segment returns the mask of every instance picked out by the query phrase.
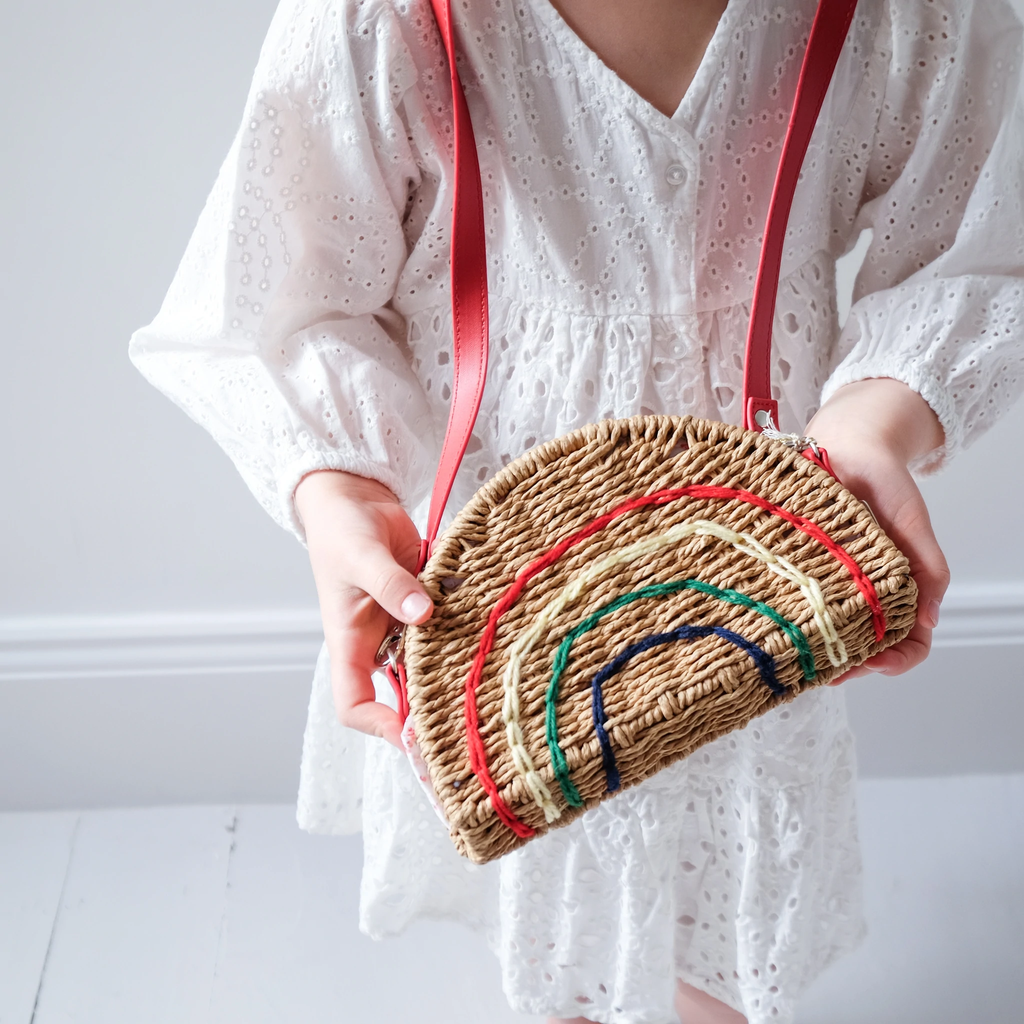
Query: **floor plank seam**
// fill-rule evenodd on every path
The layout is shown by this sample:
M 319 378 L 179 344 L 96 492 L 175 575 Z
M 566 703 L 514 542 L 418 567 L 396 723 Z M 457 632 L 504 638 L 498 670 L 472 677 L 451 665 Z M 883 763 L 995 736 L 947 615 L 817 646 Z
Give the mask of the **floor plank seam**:
M 228 891 L 231 886 L 231 873 L 233 861 L 237 845 L 237 832 L 240 816 L 239 809 L 236 805 L 231 811 L 232 816 L 229 824 L 224 826 L 231 837 L 225 866 L 223 903 L 217 941 L 217 946 L 215 951 L 209 997 L 210 1008 L 211 1008 L 219 974 L 228 922 Z
M 46 949 L 40 971 L 29 1024 L 36 1024 L 40 1000 L 53 945 L 64 902 L 64 898 L 74 856 L 77 839 L 82 817 L 80 813 L 75 819 L 68 845 L 68 855 L 56 908 L 51 926 Z

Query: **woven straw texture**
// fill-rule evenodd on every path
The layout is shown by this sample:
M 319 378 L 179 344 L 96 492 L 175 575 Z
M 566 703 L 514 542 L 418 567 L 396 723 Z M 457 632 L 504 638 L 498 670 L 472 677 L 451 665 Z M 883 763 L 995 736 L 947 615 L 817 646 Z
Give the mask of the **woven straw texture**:
M 916 616 L 916 592 L 907 561 L 859 500 L 801 454 L 748 430 L 688 417 L 652 416 L 598 423 L 539 446 L 515 461 L 479 490 L 439 541 L 421 577 L 437 608 L 427 624 L 407 630 L 405 643 L 408 701 L 418 744 L 458 850 L 477 863 L 494 859 L 628 787 L 812 686 L 822 685 L 907 636 Z

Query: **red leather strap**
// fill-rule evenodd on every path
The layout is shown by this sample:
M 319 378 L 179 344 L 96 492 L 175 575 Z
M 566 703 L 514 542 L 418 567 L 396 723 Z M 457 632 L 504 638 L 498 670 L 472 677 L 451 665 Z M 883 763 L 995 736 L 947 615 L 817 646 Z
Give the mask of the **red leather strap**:
M 486 252 L 481 180 L 473 128 L 468 107 L 456 68 L 454 33 L 449 0 L 431 0 L 447 54 L 453 96 L 455 169 L 451 248 L 451 286 L 453 329 L 453 380 L 450 414 L 431 501 L 426 532 L 416 573 L 422 569 L 438 531 L 442 515 L 476 420 L 485 384 L 488 355 L 488 300 Z
M 838 478 L 830 462 L 826 448 L 818 446 L 816 450 L 811 448 L 804 449 L 801 454 L 810 461 L 821 468 L 827 471 L 832 477 L 838 481 Z
M 453 319 L 453 382 L 450 415 L 436 478 L 417 574 L 427 559 L 477 415 L 485 384 L 488 350 L 487 271 L 481 181 L 472 122 L 456 68 L 454 31 L 449 0 L 431 0 L 448 58 L 454 107 L 455 171 L 451 253 L 451 284 Z M 856 0 L 819 0 L 798 82 L 793 110 L 782 152 L 770 206 L 753 297 L 744 376 L 744 427 L 758 431 L 766 424 L 757 422 L 757 412 L 768 413 L 778 424 L 777 407 L 771 396 L 770 370 L 772 329 L 787 223 L 806 150 L 853 17 Z
M 853 17 L 857 0 L 820 0 L 809 38 L 797 86 L 791 117 L 781 155 L 767 219 L 753 296 L 745 360 L 743 396 L 744 428 L 760 432 L 766 424 L 768 415 L 778 428 L 777 404 L 772 397 L 770 375 L 772 334 L 782 257 L 790 211 L 806 152 Z
M 409 714 L 409 708 L 407 692 L 407 680 L 405 667 L 403 659 L 398 659 L 394 666 L 388 664 L 384 669 L 385 674 L 395 694 L 397 705 L 397 712 L 402 722 L 405 722 Z

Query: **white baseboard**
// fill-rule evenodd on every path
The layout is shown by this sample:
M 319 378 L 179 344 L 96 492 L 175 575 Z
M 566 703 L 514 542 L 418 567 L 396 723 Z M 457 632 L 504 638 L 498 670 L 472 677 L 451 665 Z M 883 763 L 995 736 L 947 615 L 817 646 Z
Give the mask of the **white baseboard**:
M 317 609 L 255 609 L 250 610 L 96 616 L 64 616 L 0 619 L 0 681 L 142 677 L 160 675 L 204 675 L 241 672 L 273 673 L 311 668 L 323 638 Z
M 192 803 L 288 801 L 294 798 L 311 675 L 323 638 L 316 609 L 209 612 L 0 619 L 0 810 L 17 810 Z
M 937 648 L 987 646 L 1024 643 L 1024 582 L 1008 581 L 999 582 L 960 584 L 951 587 L 942 604 L 939 628 L 934 632 L 933 643 Z
M 311 675 L 322 638 L 318 614 L 314 609 L 0 619 L 0 810 L 175 803 L 268 802 L 293 800 Z M 952 588 L 944 603 L 933 656 L 922 666 L 899 678 L 875 677 L 855 681 L 845 687 L 864 777 L 889 777 L 1024 771 L 1024 748 L 1016 725 L 1024 719 L 1024 676 L 1017 647 L 1024 643 L 1024 584 L 965 584 Z
M 255 609 L 248 610 L 96 616 L 0 617 L 0 682 L 7 681 L 289 672 L 311 668 L 323 638 L 317 609 Z M 942 620 L 933 640 L 936 648 L 993 646 L 1024 643 L 1024 582 L 963 584 L 952 588 L 943 603 Z

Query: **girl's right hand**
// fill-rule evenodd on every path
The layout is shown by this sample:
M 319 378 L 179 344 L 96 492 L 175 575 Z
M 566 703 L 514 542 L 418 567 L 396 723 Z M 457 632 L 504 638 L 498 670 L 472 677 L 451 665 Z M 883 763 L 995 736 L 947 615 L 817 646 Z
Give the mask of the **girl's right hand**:
M 379 667 L 375 658 L 392 622 L 419 624 L 430 618 L 434 605 L 414 574 L 421 543 L 417 530 L 390 489 L 375 481 L 341 471 L 318 471 L 304 477 L 295 491 L 296 507 L 305 527 L 309 554 L 317 589 L 331 669 L 332 686 L 337 715 L 341 724 L 387 740 L 400 748 L 401 721 L 396 711 L 376 701 L 372 673 Z

